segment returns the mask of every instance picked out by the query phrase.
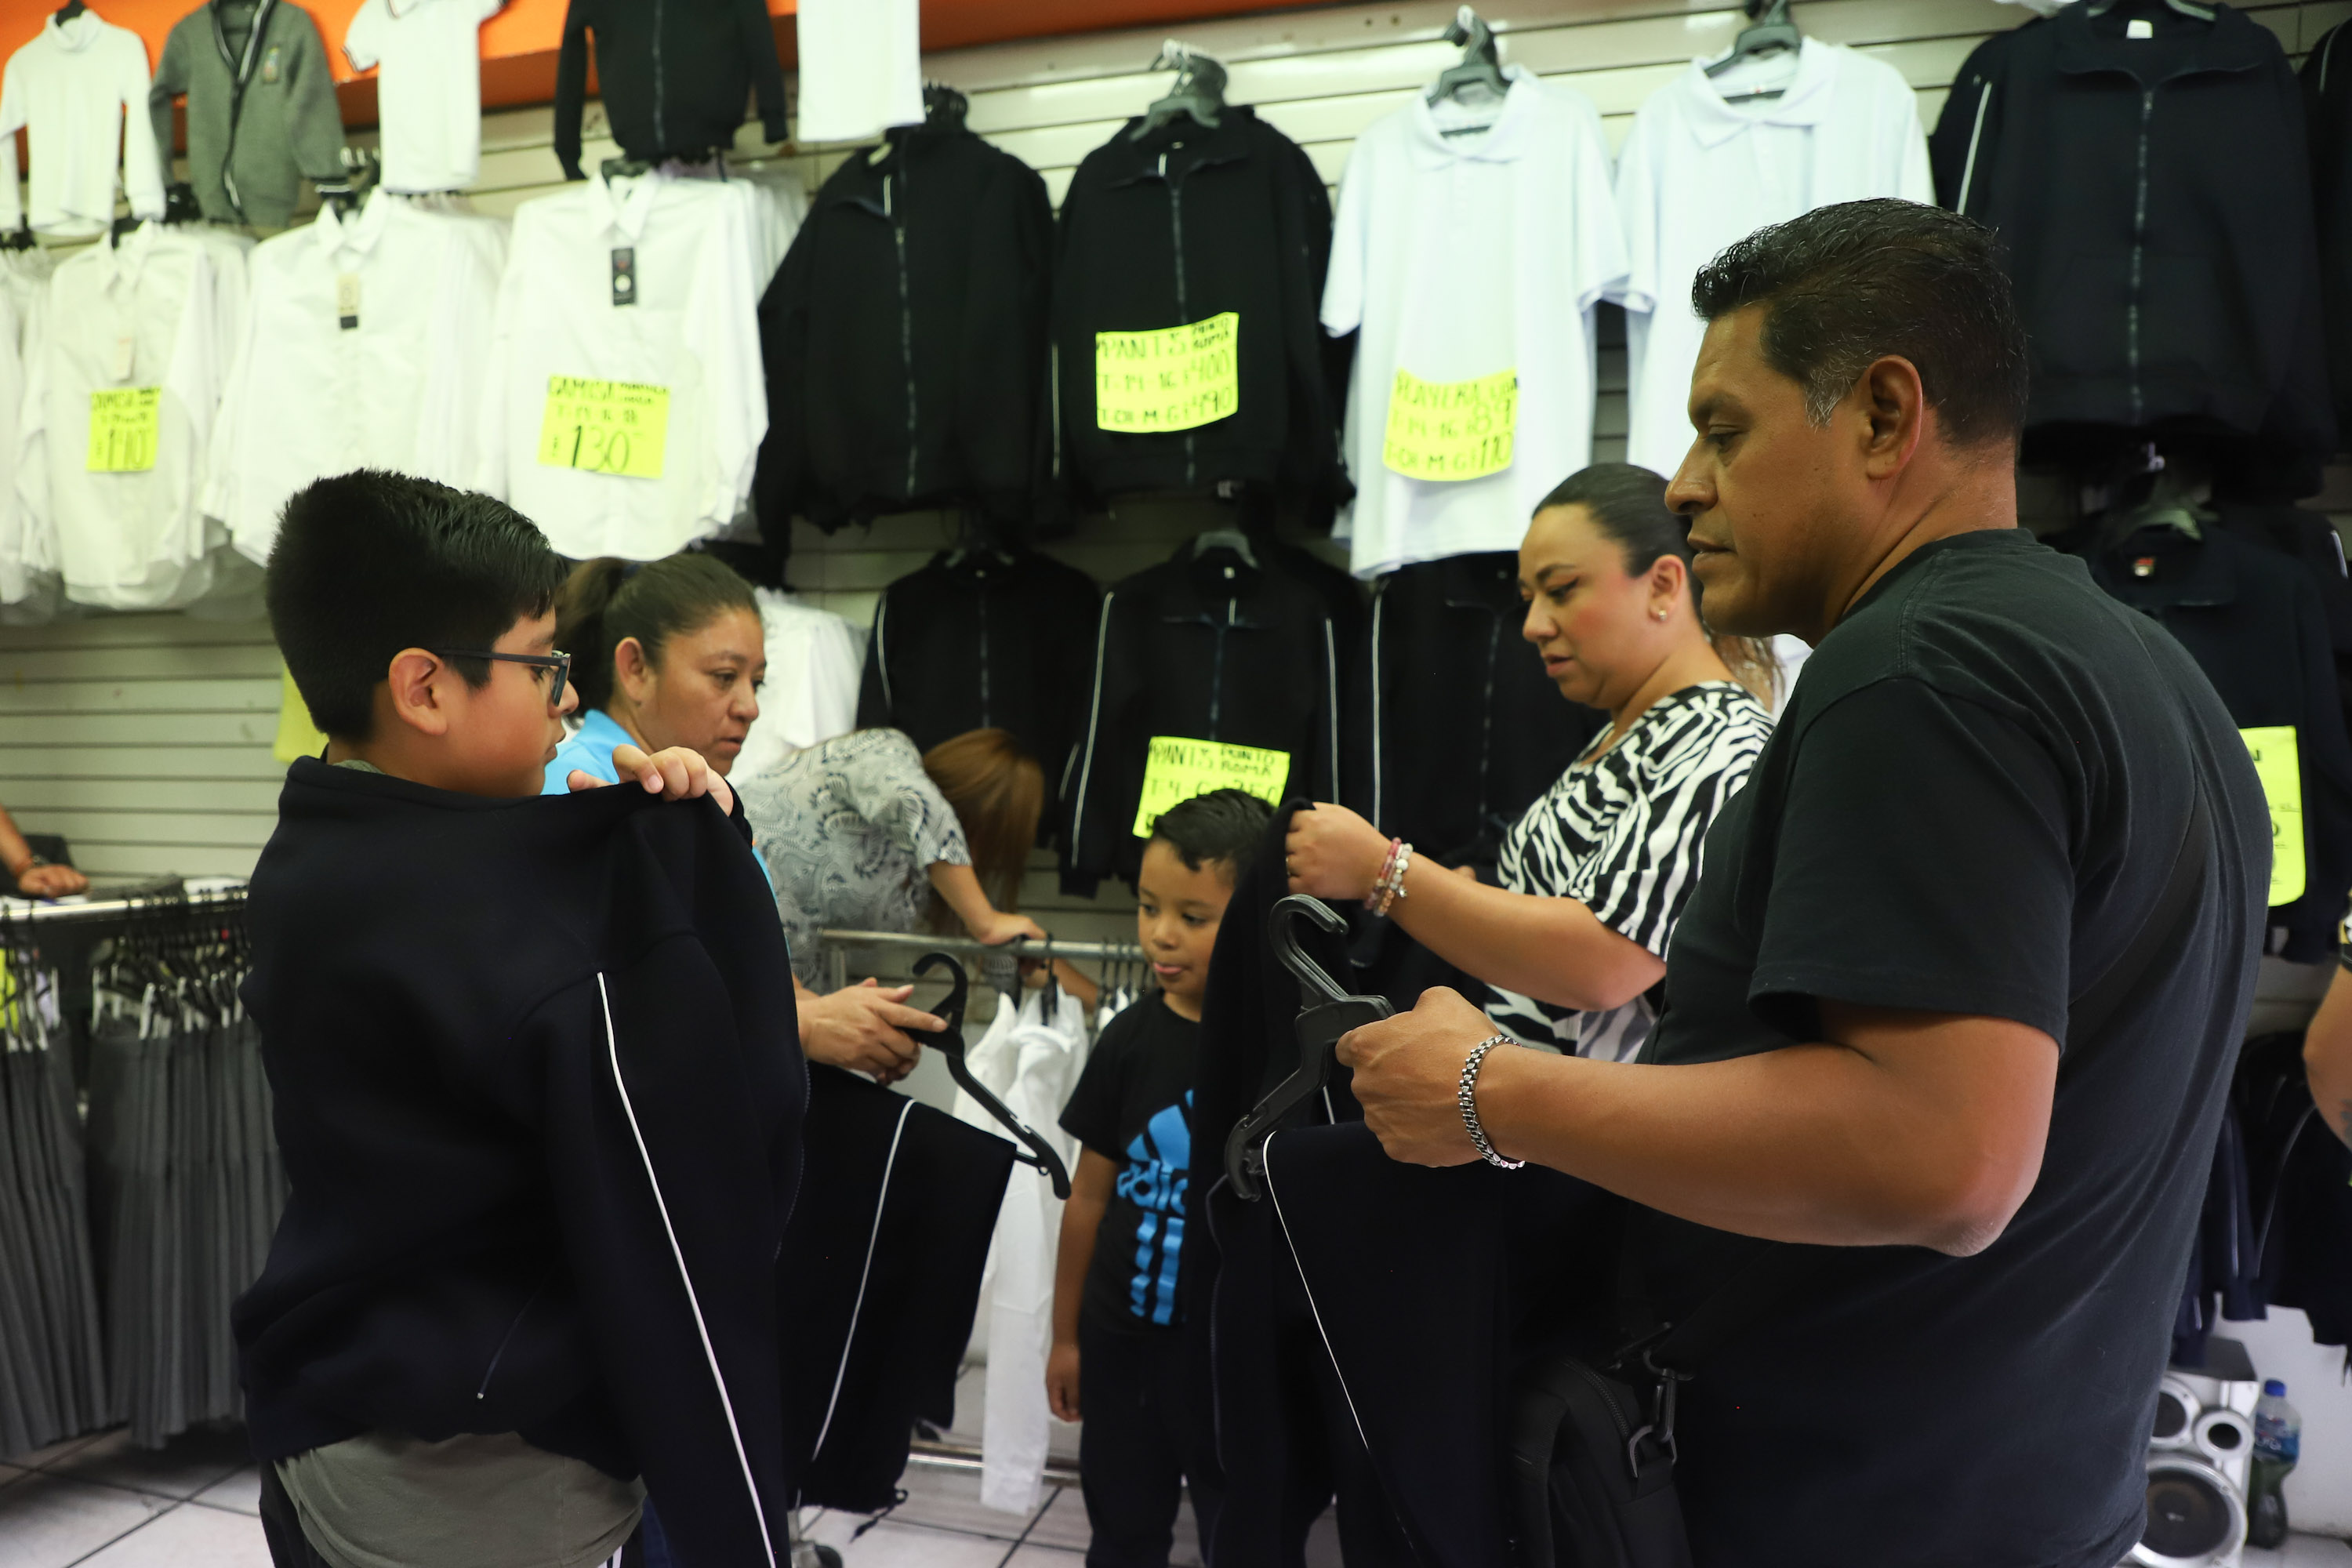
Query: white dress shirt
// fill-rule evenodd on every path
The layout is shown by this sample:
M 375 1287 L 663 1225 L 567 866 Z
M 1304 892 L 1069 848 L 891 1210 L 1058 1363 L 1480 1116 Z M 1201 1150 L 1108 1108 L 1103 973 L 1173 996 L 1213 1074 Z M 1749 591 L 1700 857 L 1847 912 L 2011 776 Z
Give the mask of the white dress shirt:
M 795 140 L 800 142 L 867 141 L 891 126 L 919 123 L 924 117 L 919 55 L 919 0 L 801 0 L 796 16 L 799 84 Z
M 745 182 L 681 177 L 660 172 L 613 180 L 593 178 L 519 206 L 497 308 L 497 395 L 508 501 L 540 525 L 558 551 L 577 560 L 609 555 L 644 561 L 667 556 L 697 539 L 717 535 L 744 509 L 768 416 L 756 319 L 757 195 Z M 541 438 L 555 376 L 656 387 L 667 394 L 667 430 L 657 479 L 542 462 Z M 632 252 L 630 303 L 615 304 L 615 251 Z
M 197 236 L 149 224 L 110 244 L 95 244 L 60 263 L 51 282 L 51 303 L 39 352 L 28 365 L 22 411 L 23 453 L 16 483 L 31 527 L 42 529 L 68 599 L 119 609 L 173 609 L 200 595 L 211 584 L 203 562 L 209 542 L 198 502 L 207 447 L 229 357 L 221 319 L 225 295 L 215 246 Z M 93 393 L 134 388 L 159 389 L 152 466 L 125 472 L 89 468 Z
M 212 448 L 205 510 L 224 522 L 240 553 L 265 563 L 285 500 L 309 482 L 362 467 L 383 468 L 498 495 L 505 484 L 494 437 L 490 373 L 495 306 L 505 251 L 504 226 L 494 220 L 427 208 L 380 191 L 347 220 L 326 205 L 311 224 L 266 241 L 252 252 L 253 303 L 234 360 Z
M 63 237 L 87 237 L 101 233 L 115 216 L 118 179 L 136 216 L 160 218 L 165 209 L 163 175 L 148 109 L 150 69 L 144 41 L 135 33 L 106 23 L 87 9 L 68 23 L 47 16 L 35 38 L 11 56 L 0 79 L 0 229 L 16 229 L 26 216 L 36 230 Z M 29 215 L 21 200 L 15 132 L 27 129 L 31 162 Z
M 365 0 L 347 29 L 343 49 L 354 70 L 379 67 L 378 89 L 383 188 L 402 194 L 461 190 L 473 184 L 478 173 L 480 134 L 479 26 L 498 13 L 505 0 Z
M 1687 415 L 1689 379 L 1706 328 L 1690 309 L 1690 288 L 1699 267 L 1757 229 L 1825 205 L 1875 196 L 1932 202 L 1932 179 L 1913 89 L 1892 67 L 1849 48 L 1807 37 L 1782 97 L 1727 102 L 1700 60 L 1643 103 L 1620 154 L 1616 189 L 1631 269 L 1618 298 L 1627 309 L 1631 414 L 1627 459 L 1672 479 L 1694 439 Z
M 1346 412 L 1343 449 L 1357 492 L 1334 531 L 1351 542 L 1351 570 L 1367 579 L 1403 564 L 1471 552 L 1517 550 L 1535 504 L 1556 484 L 1589 463 L 1596 398 L 1591 310 L 1604 292 L 1622 287 L 1628 267 L 1610 184 L 1607 144 L 1596 107 L 1581 91 L 1542 83 L 1516 65 L 1498 114 L 1482 130 L 1451 100 L 1433 106 L 1422 98 L 1370 126 L 1355 143 L 1343 178 L 1320 319 L 1332 336 L 1360 330 Z M 1518 395 L 1512 462 L 1499 472 L 1464 480 L 1406 478 L 1382 460 L 1392 384 L 1400 369 L 1426 383 L 1459 382 L 1516 371 Z

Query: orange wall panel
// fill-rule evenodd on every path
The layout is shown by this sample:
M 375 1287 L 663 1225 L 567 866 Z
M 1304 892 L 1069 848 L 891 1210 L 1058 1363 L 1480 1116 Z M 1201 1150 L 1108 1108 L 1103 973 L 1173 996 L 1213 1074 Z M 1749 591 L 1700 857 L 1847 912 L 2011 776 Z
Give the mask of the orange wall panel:
M 940 51 L 993 42 L 1181 22 L 1273 9 L 1262 0 L 922 0 L 922 47 Z M 481 29 L 485 109 L 509 108 L 550 101 L 568 0 L 512 0 Z M 376 117 L 373 73 L 353 73 L 340 51 L 342 37 L 362 0 L 300 0 L 320 28 L 339 87 L 338 94 L 346 125 L 373 125 Z M 151 66 L 173 26 L 202 0 L 100 0 L 92 6 L 108 22 L 138 31 L 148 42 Z M 0 0 L 0 59 L 33 38 L 55 5 Z M 765 0 L 777 34 L 780 56 L 789 68 L 796 60 L 795 0 Z

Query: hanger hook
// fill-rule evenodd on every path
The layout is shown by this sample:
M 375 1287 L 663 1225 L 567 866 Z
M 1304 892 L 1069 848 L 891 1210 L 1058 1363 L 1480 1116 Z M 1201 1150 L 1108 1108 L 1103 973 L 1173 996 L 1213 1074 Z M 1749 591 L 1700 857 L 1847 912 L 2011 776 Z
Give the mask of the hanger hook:
M 1299 946 L 1293 917 L 1307 919 L 1328 932 L 1341 933 L 1347 929 L 1343 919 L 1320 900 L 1306 894 L 1290 894 L 1274 904 L 1267 934 L 1276 955 L 1298 981 L 1304 991 L 1318 994 L 1326 1002 L 1346 1001 L 1350 994 Z
M 943 965 L 952 973 L 951 991 L 944 1003 L 932 1010 L 948 1022 L 950 1029 L 961 1027 L 968 997 L 969 977 L 963 966 L 947 952 L 934 951 L 926 953 L 917 960 L 912 968 L 913 974 L 919 978 Z

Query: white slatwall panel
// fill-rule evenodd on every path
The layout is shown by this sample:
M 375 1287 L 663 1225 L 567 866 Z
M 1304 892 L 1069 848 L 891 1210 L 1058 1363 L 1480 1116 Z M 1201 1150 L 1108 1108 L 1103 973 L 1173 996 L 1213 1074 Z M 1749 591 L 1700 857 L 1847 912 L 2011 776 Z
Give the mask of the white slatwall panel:
M 278 691 L 266 629 L 166 616 L 107 616 L 44 628 L 0 628 L 0 797 L 29 830 L 68 833 L 83 864 L 102 879 L 247 870 L 272 822 L 278 766 L 268 757 Z M 1325 6 L 1178 26 L 1177 35 L 1228 63 L 1231 101 L 1258 103 L 1268 120 L 1306 146 L 1328 181 L 1338 181 L 1353 137 L 1459 57 L 1442 38 L 1454 0 L 1405 0 L 1405 4 Z M 1040 170 L 1057 203 L 1080 159 L 1163 89 L 1168 78 L 1145 72 L 1162 31 L 1136 30 L 952 51 L 925 60 L 926 74 L 966 91 L 972 127 Z M 1504 58 L 1591 94 L 1616 142 L 1643 100 L 1696 56 L 1726 47 L 1744 21 L 1737 7 L 1685 0 L 1496 0 L 1486 14 L 1501 35 Z M 2022 21 L 2021 10 L 1989 0 L 1802 0 L 1795 16 L 1810 35 L 1863 48 L 1891 63 L 1918 89 L 1922 119 L 1931 126 L 1953 76 L 1977 40 Z M 950 541 L 948 519 L 918 513 L 830 537 L 798 530 L 792 579 L 813 600 L 864 624 L 881 588 Z M 1115 517 L 1092 519 L 1053 552 L 1108 582 L 1158 560 L 1220 513 L 1213 507 L 1156 502 L 1120 507 Z M 560 184 L 548 109 L 487 115 L 478 208 L 500 215 Z M 1043 867 L 1030 879 L 1026 902 L 1067 938 L 1127 934 L 1126 899 L 1115 889 L 1087 910 L 1058 898 Z M 2352 3 L 2258 3 L 2244 6 L 2296 54 L 2352 11 Z M 813 191 L 853 150 L 820 146 L 770 159 L 749 124 L 738 140 L 738 163 L 796 168 Z M 1603 350 L 1599 457 L 1622 457 L 1625 416 L 1621 347 Z M 585 167 L 616 153 L 593 103 L 583 129 Z M 2334 475 L 2330 503 L 2352 506 L 2352 488 Z

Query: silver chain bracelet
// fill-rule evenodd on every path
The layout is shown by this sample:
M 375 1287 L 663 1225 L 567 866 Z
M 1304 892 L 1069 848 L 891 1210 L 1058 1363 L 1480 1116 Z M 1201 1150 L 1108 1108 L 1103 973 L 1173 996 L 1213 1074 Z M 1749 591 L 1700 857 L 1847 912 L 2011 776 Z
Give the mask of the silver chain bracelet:
M 1486 1163 L 1502 1169 L 1514 1170 L 1523 1167 L 1526 1161 L 1506 1159 L 1496 1152 L 1483 1131 L 1475 1107 L 1475 1081 L 1485 1057 L 1495 1046 L 1517 1043 L 1507 1035 L 1496 1034 L 1486 1038 L 1471 1050 L 1462 1070 L 1457 1097 L 1463 1121 L 1478 1152 Z

